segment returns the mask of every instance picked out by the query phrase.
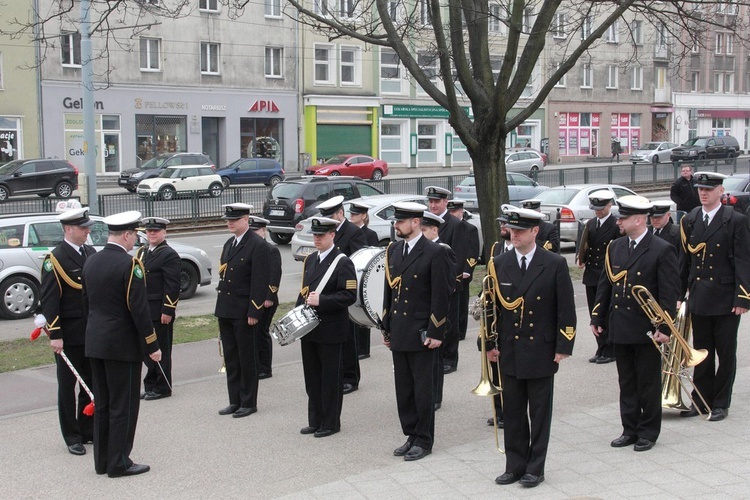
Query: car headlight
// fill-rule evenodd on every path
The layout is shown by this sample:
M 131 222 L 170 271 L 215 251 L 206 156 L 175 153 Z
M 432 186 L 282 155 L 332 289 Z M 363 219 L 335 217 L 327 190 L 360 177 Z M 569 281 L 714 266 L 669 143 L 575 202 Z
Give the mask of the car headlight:
M 201 255 L 206 258 L 208 258 L 208 257 L 207 253 L 203 250 L 202 249 L 198 249 L 198 250 L 200 254 Z
M 690 156 L 694 156 L 698 153 L 696 151 L 692 150 L 690 152 L 689 150 L 689 154 Z
M 139 172 L 132 174 L 131 178 L 139 178 L 143 176 L 145 172 Z
M 327 168 L 323 168 L 325 169 L 321 169 L 317 170 L 317 173 L 324 174 L 329 172 L 329 169 Z

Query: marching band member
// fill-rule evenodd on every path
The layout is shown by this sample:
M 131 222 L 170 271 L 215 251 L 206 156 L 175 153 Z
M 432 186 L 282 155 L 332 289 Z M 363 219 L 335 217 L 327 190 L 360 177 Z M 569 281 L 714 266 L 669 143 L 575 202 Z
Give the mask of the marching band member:
M 379 242 L 378 236 L 376 232 L 368 227 L 369 219 L 368 211 L 371 206 L 358 202 L 350 202 L 349 210 L 350 214 L 349 220 L 356 226 L 360 228 L 365 235 L 367 246 L 378 246 Z M 357 352 L 358 359 L 365 359 L 370 357 L 370 345 L 371 341 L 370 332 L 370 328 L 360 326 L 355 324 L 354 327 L 356 336 Z
M 554 253 L 559 253 L 560 247 L 559 227 L 553 223 L 541 220 L 539 226 L 539 232 L 537 236 L 537 244 L 542 247 Z M 520 202 L 521 209 L 523 208 L 536 211 L 541 213 L 541 200 L 537 199 L 528 199 Z
M 448 201 L 447 207 L 450 214 L 462 222 L 468 238 L 467 253 L 468 276 L 462 280 L 459 296 L 458 340 L 465 340 L 468 324 L 470 284 L 473 279 L 474 270 L 479 260 L 481 250 L 479 236 L 479 229 L 468 221 L 474 216 L 464 209 L 464 200 L 458 199 L 453 199 Z M 458 356 L 456 355 L 449 355 L 450 359 Z M 456 350 L 458 346 L 456 343 Z

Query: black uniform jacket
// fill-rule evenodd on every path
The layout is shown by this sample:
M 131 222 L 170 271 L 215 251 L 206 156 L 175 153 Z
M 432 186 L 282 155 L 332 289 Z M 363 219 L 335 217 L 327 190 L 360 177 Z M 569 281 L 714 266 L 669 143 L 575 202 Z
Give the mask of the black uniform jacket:
M 499 320 L 498 327 L 499 335 L 500 365 L 502 373 L 522 379 L 531 379 L 553 376 L 560 366 L 554 362 L 555 354 L 572 354 L 576 330 L 576 313 L 573 288 L 565 258 L 537 246 L 534 255 L 525 274 L 521 274 L 515 250 L 504 252 L 494 258 L 490 265 L 489 273 L 494 279 L 494 301 Z
M 85 317 L 81 295 L 82 286 L 81 284 L 83 267 L 85 260 L 71 245 L 64 241 L 45 257 L 42 268 L 41 299 L 41 310 L 47 321 L 46 325 L 51 339 L 63 339 L 65 344 L 74 345 L 83 345 L 85 340 L 85 331 L 74 329 L 67 331 L 61 331 L 60 318 L 78 318 Z M 83 245 L 88 256 L 92 255 L 97 252 L 91 245 Z
M 716 214 L 707 229 L 701 219 L 703 210 L 699 207 L 681 219 L 681 240 L 683 251 L 681 255 L 681 291 L 683 295 L 689 289 L 688 308 L 691 313 L 702 315 L 721 315 L 730 314 L 733 307 L 750 308 L 750 239 L 748 233 L 748 221 L 745 216 L 723 205 Z
M 598 218 L 594 217 L 586 222 L 586 227 L 582 236 L 587 238 L 588 245 L 588 249 L 583 259 L 585 266 L 582 283 L 589 286 L 596 286 L 599 282 L 604 265 L 606 250 L 609 243 L 613 240 L 620 237 L 620 231 L 614 216 L 610 215 L 598 230 L 596 227 Z
M 357 285 L 356 273 L 352 261 L 344 255 L 338 262 L 330 278 L 323 289 L 319 294 L 320 304 L 314 308 L 321 322 L 314 330 L 302 338 L 302 342 L 332 343 L 341 343 L 345 342 L 350 332 L 348 307 L 356 301 Z M 307 256 L 304 263 L 302 287 L 296 305 L 302 305 L 310 293 L 316 290 L 320 282 L 337 256 L 343 253 L 335 247 L 325 258 L 322 262 L 318 262 L 318 251 Z
M 270 255 L 270 273 L 268 291 L 266 299 L 271 301 L 275 305 L 279 305 L 278 296 L 278 292 L 282 275 L 282 261 L 279 248 L 275 245 L 268 243 Z
M 662 239 L 673 245 L 678 251 L 678 255 L 681 253 L 682 247 L 680 239 L 680 230 L 678 226 L 672 222 L 671 218 L 668 223 L 664 226 L 658 236 Z M 649 231 L 653 232 L 653 228 L 649 226 Z
M 260 319 L 269 288 L 271 267 L 270 251 L 267 242 L 248 229 L 236 247 L 232 248 L 235 237 L 230 237 L 224 245 L 220 259 L 218 292 L 215 310 L 215 316 L 220 318 L 233 319 L 251 318 Z
M 367 246 L 366 236 L 360 228 L 346 219 L 344 220 L 337 229 L 334 240 L 334 245 L 347 256 L 350 256 L 357 251 Z
M 138 249 L 136 256 L 143 262 L 146 272 L 147 297 L 152 321 L 160 321 L 162 313 L 174 317 L 180 293 L 180 278 L 182 263 L 178 253 L 164 241 L 151 251 L 147 252 L 149 246 L 144 246 Z
M 611 342 L 618 344 L 639 344 L 652 342 L 646 333 L 657 331 L 632 294 L 632 287 L 639 285 L 646 287 L 663 310 L 674 319 L 679 290 L 676 249 L 664 240 L 654 236 L 651 232 L 647 232 L 630 256 L 629 254 L 629 237 L 623 237 L 613 241 L 607 249 L 605 268 L 597 288 L 596 302 L 591 315 L 591 324 L 604 327 L 606 317 Z M 663 326 L 658 329 L 668 335 L 670 331 Z
M 416 351 L 427 349 L 421 340 L 420 330 L 426 330 L 428 337 L 440 340 L 444 340 L 451 292 L 455 286 L 455 272 L 450 263 L 449 249 L 422 236 L 417 240 L 405 260 L 403 256 L 404 240 L 390 244 L 386 251 L 386 276 L 383 319 L 384 334 L 390 335 L 391 349 L 395 351 Z
M 373 230 L 366 226 L 362 226 L 361 229 L 365 236 L 367 246 L 378 246 L 379 242 L 377 233 Z
M 439 238 L 441 242 L 449 245 L 454 252 L 456 257 L 457 266 L 455 279 L 460 282 L 464 272 L 471 274 L 471 267 L 469 264 L 469 239 L 466 230 L 466 224 L 462 221 L 447 212 L 443 217 L 444 223 L 439 226 Z
M 146 353 L 150 354 L 158 350 L 159 346 L 150 317 L 145 282 L 145 274 L 142 263 L 118 245 L 108 243 L 104 248 L 87 259 L 83 272 L 83 305 L 88 315 L 85 346 L 85 355 L 90 358 L 131 362 L 142 362 L 144 357 L 144 346 Z
M 469 214 L 462 222 L 464 224 L 468 240 L 466 262 L 470 276 L 469 281 L 473 275 L 475 267 L 478 263 L 481 252 L 479 238 L 479 229 L 467 220 L 473 217 Z
M 554 253 L 559 253 L 560 241 L 559 231 L 557 225 L 546 221 L 541 221 L 539 227 L 539 231 L 536 238 L 536 244 Z

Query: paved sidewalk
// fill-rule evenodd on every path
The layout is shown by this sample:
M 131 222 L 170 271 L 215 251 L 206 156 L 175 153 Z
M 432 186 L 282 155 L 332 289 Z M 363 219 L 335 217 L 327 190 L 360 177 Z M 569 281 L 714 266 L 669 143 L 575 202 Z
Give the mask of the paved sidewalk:
M 717 423 L 694 419 L 680 419 L 676 411 L 665 411 L 662 435 L 654 449 L 643 453 L 609 447 L 609 442 L 620 434 L 615 365 L 593 365 L 586 361 L 595 349 L 585 310 L 579 309 L 578 337 L 573 357 L 563 363 L 556 379 L 555 409 L 545 482 L 535 489 L 525 489 L 519 485 L 498 486 L 493 481 L 504 469 L 504 457 L 495 450 L 493 430 L 485 424 L 491 412 L 490 400 L 469 393 L 479 380 L 479 356 L 473 339 L 477 328 L 461 343 L 459 371 L 446 377 L 444 403 L 436 418 L 436 440 L 433 454 L 414 463 L 392 456 L 392 450 L 403 443 L 396 411 L 390 354 L 382 345 L 373 344 L 372 357 L 363 361 L 360 390 L 344 397 L 341 433 L 322 439 L 298 434 L 306 422 L 306 404 L 298 345 L 277 347 L 273 378 L 260 382 L 259 413 L 242 419 L 218 416 L 217 410 L 227 404 L 224 375 L 217 373 L 220 361 L 215 340 L 175 346 L 176 389 L 173 398 L 142 403 L 132 459 L 151 465 L 152 471 L 139 477 L 112 479 L 94 474 L 91 444 L 85 457 L 70 456 L 59 434 L 55 404 L 55 371 L 48 367 L 0 375 L 0 438 L 4 452 L 0 458 L 3 481 L 2 498 L 208 498 L 371 499 L 542 498 L 746 498 L 750 496 L 750 361 L 746 320 L 740 330 L 738 373 L 729 419 Z M 12 410 L 24 400 L 35 401 L 32 408 Z

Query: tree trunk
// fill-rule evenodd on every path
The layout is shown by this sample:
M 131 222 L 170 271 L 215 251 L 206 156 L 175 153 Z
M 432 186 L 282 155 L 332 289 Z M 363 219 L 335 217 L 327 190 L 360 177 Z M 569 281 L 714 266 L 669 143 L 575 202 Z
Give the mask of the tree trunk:
M 496 220 L 500 213 L 500 205 L 509 201 L 507 181 L 504 162 L 505 134 L 500 134 L 496 141 L 479 141 L 477 148 L 469 151 L 472 161 L 478 200 L 484 246 L 484 255 L 486 263 L 493 243 L 499 240 L 499 225 Z

